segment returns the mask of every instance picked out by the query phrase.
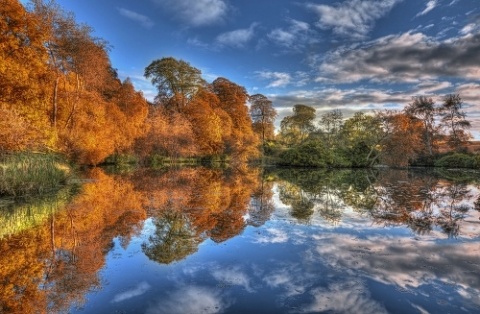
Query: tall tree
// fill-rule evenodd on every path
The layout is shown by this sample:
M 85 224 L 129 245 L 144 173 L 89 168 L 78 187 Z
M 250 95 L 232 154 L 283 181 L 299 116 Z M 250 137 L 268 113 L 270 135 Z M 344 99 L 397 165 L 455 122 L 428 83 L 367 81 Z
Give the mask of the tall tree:
M 386 133 L 382 127 L 381 117 L 378 115 L 368 115 L 362 112 L 356 112 L 353 117 L 346 120 L 342 127 L 341 134 L 341 139 L 347 148 L 350 154 L 353 166 L 370 166 L 374 164 L 379 156 L 379 147 L 386 136 Z
M 174 110 L 179 111 L 182 107 L 186 106 L 200 88 L 205 86 L 206 83 L 201 76 L 201 71 L 193 67 L 187 62 L 170 57 L 155 60 L 148 65 L 145 69 L 145 77 L 151 80 L 153 84 L 157 87 L 158 93 L 156 97 L 156 101 Z
M 343 122 L 344 124 L 342 112 L 338 109 L 334 110 L 326 113 L 321 116 L 319 123 L 320 128 L 323 130 L 324 137 L 329 147 L 333 147 L 339 143 L 338 139 Z
M 48 56 L 43 44 L 45 36 L 40 25 L 40 21 L 37 16 L 26 10 L 18 0 L 0 0 L 0 108 L 16 112 L 9 115 L 13 126 L 22 124 L 28 132 L 26 134 L 39 135 L 34 138 L 26 139 L 35 146 L 43 146 L 52 136 L 48 118 L 45 114 L 46 104 L 46 90 L 45 86 Z M 8 130 L 1 129 L 0 133 L 8 133 Z
M 382 141 L 381 158 L 384 163 L 391 166 L 408 167 L 410 162 L 417 158 L 421 152 L 425 149 L 425 143 L 423 140 L 424 126 L 423 122 L 408 114 L 395 112 L 385 111 L 381 116 L 383 127 L 386 134 Z
M 277 111 L 273 108 L 272 103 L 267 97 L 261 94 L 256 94 L 249 97 L 250 104 L 250 114 L 252 118 L 253 122 L 253 127 L 256 132 L 260 134 L 262 141 L 263 148 L 265 149 L 266 140 L 270 140 L 274 138 L 274 122 L 277 115 Z
M 451 94 L 444 97 L 444 101 L 440 109 L 441 120 L 443 127 L 447 129 L 449 133 L 448 142 L 449 146 L 455 149 L 459 149 L 463 143 L 469 139 L 470 135 L 465 131 L 471 126 L 470 122 L 466 120 L 466 116 L 465 112 L 461 111 L 462 107 L 462 101 L 460 95 Z
M 285 117 L 281 122 L 281 134 L 283 138 L 287 140 L 287 143 L 292 144 L 298 143 L 302 141 L 308 137 L 309 133 L 313 132 L 315 128 L 313 122 L 316 117 L 314 108 L 306 105 L 300 104 L 296 104 L 293 108 L 293 115 Z
M 432 157 L 437 147 L 436 142 L 437 137 L 438 139 L 438 128 L 435 123 L 435 116 L 437 112 L 434 102 L 432 98 L 428 98 L 424 96 L 413 97 L 413 102 L 408 105 L 405 109 L 405 113 L 406 113 L 418 119 L 423 123 L 424 135 L 425 146 L 427 149 L 429 157 Z
M 252 122 L 247 105 L 248 95 L 244 87 L 237 84 L 225 78 L 220 77 L 213 81 L 212 86 L 213 91 L 219 100 L 218 104 L 221 109 L 228 114 L 232 122 L 231 135 L 226 141 L 226 153 L 234 156 L 236 160 L 242 162 L 258 154 L 258 138 L 256 137 L 252 127 Z

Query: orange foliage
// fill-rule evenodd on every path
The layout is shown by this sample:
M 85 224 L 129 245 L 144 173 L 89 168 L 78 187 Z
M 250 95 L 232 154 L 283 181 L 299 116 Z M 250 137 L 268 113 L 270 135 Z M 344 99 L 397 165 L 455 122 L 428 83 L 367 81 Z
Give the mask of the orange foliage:
M 149 115 L 146 121 L 146 128 L 148 129 L 144 137 L 137 139 L 135 151 L 140 157 L 145 158 L 152 154 L 157 154 L 174 158 L 183 157 L 189 157 L 194 156 L 197 152 L 197 144 L 195 141 L 195 137 L 191 123 L 182 115 L 178 113 L 168 114 L 164 108 L 151 107 Z
M 422 140 L 423 128 L 423 122 L 403 113 L 386 113 L 384 119 L 386 128 L 388 135 L 385 139 L 382 155 L 383 162 L 389 165 L 405 167 L 425 148 Z
M 208 156 L 217 155 L 223 153 L 222 126 L 225 126 L 220 118 L 213 109 L 218 102 L 217 96 L 205 90 L 201 90 L 186 108 L 185 106 L 182 113 L 186 116 L 194 127 L 195 139 L 199 146 L 199 154 Z
M 244 87 L 238 85 L 224 78 L 218 78 L 211 84 L 214 92 L 220 100 L 218 106 L 229 115 L 232 122 L 232 130 L 230 135 L 226 142 L 226 153 L 233 155 L 236 160 L 241 161 L 245 161 L 249 158 L 257 156 L 259 153 L 258 149 L 259 141 L 252 128 L 252 121 L 249 114 L 247 105 L 248 95 Z
M 41 133 L 33 126 L 28 123 L 25 118 L 22 117 L 14 111 L 0 108 L 0 117 L 3 117 L 0 121 L 0 152 L 13 151 L 18 151 L 35 148 L 38 144 L 42 142 Z

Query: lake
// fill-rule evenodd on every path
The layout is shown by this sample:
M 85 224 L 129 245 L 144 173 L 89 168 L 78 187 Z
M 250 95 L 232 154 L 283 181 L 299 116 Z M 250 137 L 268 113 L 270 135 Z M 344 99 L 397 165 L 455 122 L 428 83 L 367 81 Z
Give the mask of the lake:
M 0 200 L 0 313 L 354 313 L 480 313 L 480 174 L 470 171 L 412 169 L 408 170 L 377 169 L 365 170 L 266 169 L 253 168 L 231 169 L 214 169 L 197 167 L 163 170 L 141 169 L 122 173 L 99 168 L 88 170 L 77 185 L 68 187 L 39 199 L 27 199 L 22 201 Z

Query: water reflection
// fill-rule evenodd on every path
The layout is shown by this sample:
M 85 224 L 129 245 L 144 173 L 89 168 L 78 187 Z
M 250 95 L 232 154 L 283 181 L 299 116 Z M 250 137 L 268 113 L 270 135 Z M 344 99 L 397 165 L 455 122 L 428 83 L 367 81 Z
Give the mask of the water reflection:
M 449 236 L 454 237 L 458 235 L 461 223 L 475 207 L 474 197 L 477 197 L 476 181 L 453 181 L 446 179 L 431 171 L 381 170 L 342 170 L 338 171 L 324 170 L 301 170 L 295 171 L 281 170 L 276 172 L 280 180 L 278 187 L 280 200 L 291 207 L 290 215 L 302 223 L 308 223 L 315 212 L 325 221 L 329 222 L 333 225 L 339 225 L 346 208 L 350 208 L 360 214 L 367 214 L 374 223 L 386 226 L 407 226 L 417 234 L 427 234 L 436 227 L 441 228 L 443 232 Z
M 184 168 L 159 171 L 144 169 L 120 175 L 108 174 L 96 168 L 85 174 L 87 180 L 77 195 L 43 201 L 58 207 L 36 206 L 19 212 L 39 217 L 33 224 L 15 229 L 10 227 L 18 224 L 10 213 L 1 216 L 0 259 L 0 313 L 121 312 L 130 313 L 217 313 L 240 312 L 283 313 L 391 313 L 448 311 L 474 313 L 480 309 L 480 220 L 478 182 L 474 175 L 462 175 L 460 180 L 452 180 L 453 174 L 390 170 L 321 170 L 261 169 L 225 170 L 201 168 Z
M 26 230 L 22 229 L 16 230 L 11 235 L 0 240 L 0 279 L 0 313 L 40 313 L 65 311 L 74 304 L 82 305 L 85 301 L 84 294 L 90 291 L 101 288 L 102 284 L 97 272 L 105 265 L 105 253 L 110 251 L 113 237 L 121 237 L 123 245 L 127 246 L 130 238 L 141 229 L 141 225 L 147 214 L 142 206 L 141 195 L 134 191 L 132 184 L 120 178 L 107 176 L 99 169 L 95 169 L 86 174 L 90 181 L 82 186 L 82 192 L 61 210 L 50 212 L 43 224 L 38 224 Z M 30 216 L 38 216 L 37 212 L 31 211 Z

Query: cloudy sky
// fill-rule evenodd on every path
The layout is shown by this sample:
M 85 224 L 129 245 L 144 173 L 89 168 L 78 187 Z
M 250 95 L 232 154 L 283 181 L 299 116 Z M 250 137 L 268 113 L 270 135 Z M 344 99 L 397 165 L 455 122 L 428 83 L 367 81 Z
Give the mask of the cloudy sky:
M 104 38 L 112 45 L 111 56 L 112 62 L 122 78 L 129 77 L 148 99 L 153 99 L 156 90 L 143 76 L 144 68 L 154 60 L 169 56 L 186 61 L 202 71 L 204 78 L 211 82 L 218 77 L 225 77 L 245 87 L 250 94 L 261 93 L 272 99 L 281 117 L 290 114 L 292 105 L 299 103 L 315 106 L 318 116 L 333 109 L 341 109 L 347 118 L 353 111 L 379 109 L 400 109 L 411 101 L 412 96 L 424 95 L 433 97 L 439 104 L 445 94 L 458 93 L 462 97 L 468 118 L 473 121 L 472 133 L 480 139 L 480 8 L 478 0 L 274 0 L 148 0 L 138 1 L 116 0 L 57 0 L 62 7 L 74 13 L 78 22 L 86 23 L 95 29 L 95 35 Z

